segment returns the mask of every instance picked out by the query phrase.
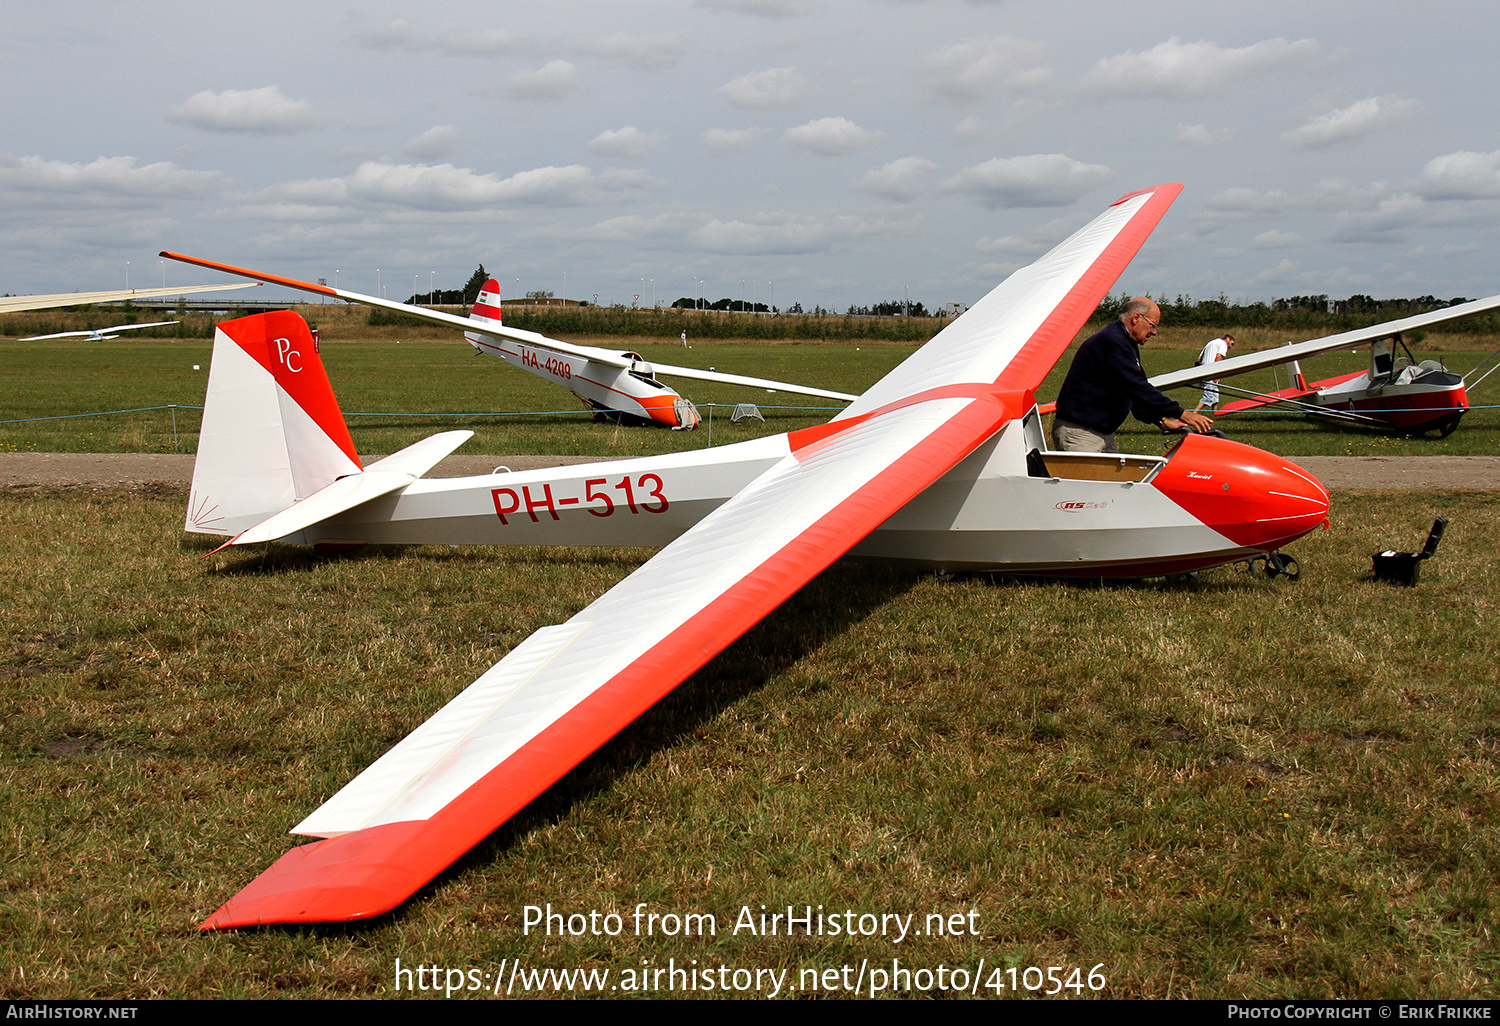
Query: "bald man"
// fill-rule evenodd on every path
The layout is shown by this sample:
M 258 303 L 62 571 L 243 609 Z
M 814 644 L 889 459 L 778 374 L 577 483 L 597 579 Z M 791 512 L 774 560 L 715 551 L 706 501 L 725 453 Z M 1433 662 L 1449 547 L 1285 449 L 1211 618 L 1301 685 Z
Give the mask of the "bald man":
M 1158 305 L 1144 296 L 1126 302 L 1119 319 L 1085 341 L 1077 352 L 1058 397 L 1053 429 L 1054 447 L 1061 451 L 1118 452 L 1115 433 L 1128 415 L 1166 430 L 1177 430 L 1185 426 L 1196 432 L 1212 431 L 1212 420 L 1196 411 L 1188 411 L 1150 384 L 1140 362 L 1139 347 L 1156 334 L 1161 315 Z

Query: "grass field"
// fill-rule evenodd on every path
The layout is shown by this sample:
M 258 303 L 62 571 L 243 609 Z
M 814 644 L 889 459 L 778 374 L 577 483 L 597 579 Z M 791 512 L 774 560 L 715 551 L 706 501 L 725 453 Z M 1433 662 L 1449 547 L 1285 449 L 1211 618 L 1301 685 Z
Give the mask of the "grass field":
M 193 926 L 289 847 L 285 830 L 531 631 L 565 618 L 638 564 L 645 552 L 426 548 L 323 561 L 287 546 L 199 559 L 210 543 L 182 535 L 180 492 L 15 489 L 0 494 L 0 594 L 7 617 L 0 671 L 0 782 L 7 811 L 0 864 L 0 994 L 7 998 L 396 996 L 396 964 L 478 973 L 441 980 L 489 990 L 514 970 L 589 969 L 630 991 L 643 970 L 690 966 L 784 972 L 781 994 L 833 993 L 860 968 L 915 970 L 913 990 L 961 967 L 981 995 L 1011 996 L 1030 966 L 1098 973 L 1107 997 L 1495 997 L 1500 837 L 1500 665 L 1496 649 L 1500 497 L 1486 493 L 1336 495 L 1334 528 L 1298 542 L 1300 583 L 1217 569 L 1190 587 L 1032 583 L 977 577 L 951 581 L 840 562 L 394 914 L 368 924 L 199 935 Z M 732 927 L 761 906 L 904 916 L 942 914 L 957 936 L 765 936 Z M 1417 589 L 1397 590 L 1370 581 L 1368 553 L 1419 538 L 1438 512 L 1454 523 Z M 560 912 L 622 916 L 619 936 L 550 936 L 523 928 L 528 904 Z M 713 936 L 638 936 L 631 916 L 639 904 L 659 915 L 714 914 Z M 555 979 L 527 993 L 559 994 Z
M 804 397 L 694 382 L 676 382 L 712 419 L 712 431 L 675 432 L 594 424 L 574 396 L 538 378 L 477 354 L 463 343 L 325 342 L 321 350 L 342 406 L 348 416 L 353 436 L 361 453 L 387 453 L 440 430 L 466 426 L 477 431 L 464 452 L 498 454 L 615 455 L 656 453 L 721 444 L 821 423 L 840 406 Z M 0 341 L 0 438 L 0 450 L 194 452 L 211 348 L 207 340 L 122 340 L 106 343 Z M 846 392 L 861 392 L 912 352 L 910 345 L 773 344 L 769 345 L 637 345 L 648 359 L 807 383 Z M 1233 438 L 1286 455 L 1459 455 L 1500 453 L 1500 409 L 1474 409 L 1451 437 L 1402 438 L 1289 414 L 1244 415 L 1222 422 Z M 1447 348 L 1417 353 L 1440 356 L 1461 373 L 1479 362 L 1491 340 L 1434 334 L 1427 341 Z M 1192 350 L 1169 348 L 1174 339 L 1144 349 L 1145 365 L 1151 374 L 1185 366 L 1196 358 L 1197 344 L 1183 337 Z M 1155 430 L 1132 420 L 1123 428 L 1122 449 L 1159 454 L 1168 443 Z M 1326 376 L 1363 367 L 1368 356 L 1340 353 L 1307 362 L 1308 373 Z M 760 405 L 767 421 L 730 424 L 727 416 L 738 401 Z M 1055 397 L 1070 359 L 1065 357 L 1037 394 L 1044 401 Z M 173 405 L 178 408 L 77 419 L 35 419 Z M 1232 379 L 1238 387 L 1267 388 L 1274 382 L 1269 373 Z M 1197 389 L 1182 389 L 1176 397 L 1190 408 L 1197 403 Z M 1472 399 L 1481 405 L 1497 374 Z
M 1500 498 L 1489 493 L 1337 494 L 1333 526 L 1291 547 L 1304 566 L 1299 584 L 1221 568 L 1191 587 L 952 580 L 840 562 L 394 914 L 368 924 L 200 935 L 193 926 L 290 846 L 284 831 L 536 628 L 564 620 L 638 565 L 648 552 L 416 548 L 323 561 L 288 546 L 199 559 L 211 544 L 180 533 L 184 494 L 170 489 L 71 491 L 1 491 L 0 788 L 7 805 L 0 876 L 1 997 L 390 997 L 420 981 L 395 969 L 436 966 L 469 997 L 522 966 L 518 995 L 553 996 L 566 988 L 525 976 L 546 969 L 609 972 L 605 986 L 664 993 L 668 968 L 762 971 L 746 992 L 836 996 L 849 981 L 905 966 L 908 993 L 941 987 L 1007 997 L 1059 966 L 1064 996 L 1088 996 L 1091 968 L 1107 997 L 1494 997 L 1500 842 L 1500 664 L 1496 650 Z M 730 426 L 717 409 L 712 435 L 592 425 L 563 391 L 455 344 L 386 341 L 322 346 L 337 391 L 349 418 L 361 452 L 387 452 L 444 428 L 475 427 L 467 452 L 617 455 L 719 444 L 823 421 L 832 410 L 771 410 L 766 394 L 686 387 L 697 402 L 762 403 L 768 423 Z M 1 420 L 177 404 L 174 442 L 170 411 L 0 425 L 0 449 L 51 451 L 188 451 L 194 448 L 210 344 L 191 340 L 123 340 L 106 344 L 0 342 Z M 909 346 L 638 346 L 649 357 L 859 391 L 908 355 Z M 1500 452 L 1496 411 L 1476 410 L 1450 439 L 1400 439 L 1278 416 L 1230 423 L 1234 438 L 1290 455 Z M 904 917 L 920 932 L 936 914 L 955 936 L 763 936 L 734 926 L 763 906 Z M 1369 581 L 1369 553 L 1416 543 L 1439 512 L 1454 522 L 1418 589 L 1396 590 Z M 618 936 L 550 936 L 525 928 L 527 905 L 621 917 Z M 640 935 L 632 915 L 714 915 L 713 936 Z M 1460 372 L 1477 362 L 1487 341 L 1431 336 Z M 1196 340 L 1145 350 L 1151 372 L 1191 363 Z M 1132 430 L 1123 446 L 1159 453 L 1161 437 Z M 1311 373 L 1354 369 L 1360 357 L 1327 357 Z M 552 410 L 526 418 L 467 415 Z

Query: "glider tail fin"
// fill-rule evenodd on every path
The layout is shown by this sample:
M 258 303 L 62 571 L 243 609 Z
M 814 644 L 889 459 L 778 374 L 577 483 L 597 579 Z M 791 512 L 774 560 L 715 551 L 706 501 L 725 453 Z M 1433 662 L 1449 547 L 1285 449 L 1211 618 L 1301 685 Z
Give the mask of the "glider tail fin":
M 190 532 L 233 536 L 344 476 L 361 473 L 361 464 L 320 358 L 318 347 L 302 317 L 287 310 L 222 322 L 217 327 L 185 529 Z
M 498 326 L 502 324 L 503 310 L 499 283 L 491 277 L 485 282 L 478 295 L 470 313 L 470 320 L 480 322 L 488 326 Z M 465 339 L 477 348 L 481 348 L 479 343 L 482 336 L 466 331 Z

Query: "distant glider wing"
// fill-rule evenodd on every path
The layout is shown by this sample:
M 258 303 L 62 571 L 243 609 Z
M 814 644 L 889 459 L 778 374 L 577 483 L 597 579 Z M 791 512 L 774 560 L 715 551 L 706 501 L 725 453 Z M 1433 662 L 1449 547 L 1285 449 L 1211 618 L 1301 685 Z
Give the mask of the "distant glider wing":
M 515 341 L 578 356 L 608 365 L 627 369 L 635 365 L 633 361 L 598 348 L 578 346 L 534 332 L 418 306 L 402 303 L 290 278 L 162 250 L 160 256 L 186 263 L 351 302 L 396 312 L 438 325 Z
M 496 321 L 473 319 L 417 306 L 360 294 L 166 251 L 162 251 L 161 256 L 207 268 L 254 278 L 264 281 L 396 312 L 443 326 L 504 339 L 585 358 L 596 363 L 627 369 L 635 367 L 635 361 L 604 349 L 574 345 L 536 332 L 506 326 Z M 852 395 L 790 383 L 677 366 L 664 365 L 652 362 L 654 372 L 671 376 L 784 391 L 846 401 L 854 399 Z
M 1167 186 L 1123 200 L 1043 260 L 1049 272 L 981 315 L 978 335 L 1002 339 L 1008 350 L 999 360 L 976 359 L 967 335 L 959 335 L 963 359 L 941 361 L 947 376 L 918 361 L 926 377 L 920 388 L 908 388 L 902 367 L 876 385 L 889 397 L 877 406 L 786 437 L 786 457 L 567 623 L 540 629 L 298 826 L 295 831 L 327 838 L 292 850 L 210 917 L 202 928 L 366 918 L 393 908 L 580 762 L 1005 425 L 1031 408 L 1032 389 L 1108 290 L 1181 187 Z M 1032 288 L 1046 289 L 1049 301 L 1034 304 L 1021 301 Z
M 174 320 L 166 322 L 156 322 L 119 325 L 91 330 L 74 331 L 34 336 L 18 339 L 18 341 L 32 341 L 74 337 L 98 337 L 102 336 L 112 338 L 117 336 L 104 336 L 104 333 L 132 330 L 171 325 L 179 322 Z
M 796 384 L 748 376 L 669 365 L 650 361 L 654 374 L 779 391 L 843 401 L 852 401 L 858 397 L 854 395 Z
M 49 309 L 69 306 L 119 302 L 130 300 L 168 296 L 177 296 L 205 292 L 233 290 L 254 287 L 256 282 L 245 283 L 205 285 L 168 288 L 132 289 L 40 295 L 0 297 L 0 313 L 16 313 L 30 310 Z
M 1257 352 L 1154 376 L 1149 381 L 1157 388 L 1166 389 L 1195 383 L 1211 379 L 1215 380 L 1359 345 L 1395 335 L 1466 316 L 1500 308 L 1500 294 L 1442 309 L 1317 339 Z

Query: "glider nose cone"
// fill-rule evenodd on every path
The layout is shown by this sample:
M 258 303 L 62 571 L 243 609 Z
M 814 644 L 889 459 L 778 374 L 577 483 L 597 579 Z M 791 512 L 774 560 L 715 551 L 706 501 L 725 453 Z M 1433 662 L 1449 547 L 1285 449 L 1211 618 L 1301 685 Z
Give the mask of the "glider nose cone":
M 1328 519 L 1329 493 L 1314 476 L 1282 457 L 1241 443 L 1198 435 L 1187 436 L 1152 483 L 1156 488 L 1209 527 L 1242 546 L 1269 552 L 1311 531 Z

